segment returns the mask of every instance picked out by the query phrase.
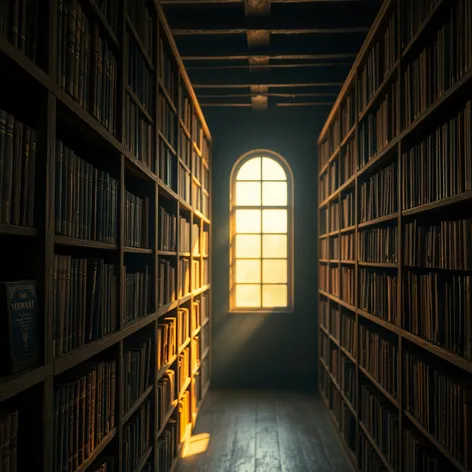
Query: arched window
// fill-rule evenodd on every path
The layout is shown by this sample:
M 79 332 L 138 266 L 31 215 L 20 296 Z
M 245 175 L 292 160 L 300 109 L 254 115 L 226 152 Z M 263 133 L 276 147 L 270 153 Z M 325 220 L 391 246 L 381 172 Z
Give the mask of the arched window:
M 293 307 L 293 180 L 289 166 L 281 156 L 271 151 L 257 150 L 244 155 L 239 159 L 233 168 L 231 176 L 230 207 L 230 309 L 235 312 L 274 311 L 291 311 Z

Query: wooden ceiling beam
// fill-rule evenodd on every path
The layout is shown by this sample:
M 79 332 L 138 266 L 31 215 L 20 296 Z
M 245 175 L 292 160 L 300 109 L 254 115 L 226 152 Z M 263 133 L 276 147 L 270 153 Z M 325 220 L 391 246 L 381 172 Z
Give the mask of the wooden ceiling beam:
M 202 107 L 244 107 L 251 108 L 253 107 L 252 103 L 200 103 L 201 108 Z
M 218 70 L 225 69 L 223 70 L 232 69 L 265 69 L 304 68 L 321 67 L 350 66 L 353 64 L 350 62 L 336 62 L 332 63 L 328 63 L 290 64 L 253 64 L 247 65 L 243 64 L 239 65 L 230 65 L 208 66 L 189 66 L 185 68 L 188 70 Z
M 311 87 L 341 87 L 343 84 L 343 82 L 320 82 L 316 83 L 284 83 L 262 84 L 259 85 L 265 85 L 268 87 L 286 88 Z M 194 89 L 211 89 L 246 88 L 250 88 L 251 86 L 257 84 L 192 84 Z
M 289 98 L 304 97 L 336 97 L 338 93 L 281 93 L 269 92 L 264 95 L 271 97 Z M 220 99 L 225 98 L 238 98 L 251 97 L 255 94 L 249 93 L 242 93 L 238 94 L 198 94 L 198 99 L 216 98 Z
M 309 107 L 328 106 L 332 106 L 334 102 L 290 102 L 284 103 L 286 102 L 282 102 L 275 105 L 278 107 Z
M 278 35 L 294 35 L 303 34 L 307 35 L 316 34 L 350 34 L 365 33 L 369 31 L 369 27 L 345 27 L 343 28 L 319 28 L 287 29 L 263 29 L 253 30 L 245 28 L 231 29 L 173 29 L 171 33 L 175 36 L 228 35 L 247 34 L 252 34 L 255 36 L 260 36 L 273 34 Z
M 237 55 L 215 56 L 184 56 L 181 58 L 185 61 L 225 61 L 250 60 L 251 58 L 268 57 L 270 61 L 285 60 L 323 60 L 348 59 L 356 57 L 356 53 L 342 53 L 338 54 L 292 54 L 270 55 L 265 56 L 257 55 L 249 55 L 245 54 Z

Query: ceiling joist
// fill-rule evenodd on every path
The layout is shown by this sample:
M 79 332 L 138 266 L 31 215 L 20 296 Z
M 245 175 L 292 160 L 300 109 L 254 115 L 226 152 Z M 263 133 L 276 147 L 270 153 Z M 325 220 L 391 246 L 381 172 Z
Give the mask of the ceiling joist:
M 211 56 L 182 56 L 183 61 L 226 61 L 251 60 L 251 58 L 267 57 L 270 61 L 287 60 L 325 60 L 348 59 L 352 59 L 356 57 L 356 53 L 341 53 L 337 54 L 290 54 L 268 55 L 263 55 L 265 56 L 243 54 L 239 55 Z
M 264 95 L 271 97 L 290 98 L 294 99 L 298 97 L 335 97 L 339 94 L 335 93 L 282 93 L 268 92 Z M 198 97 L 200 99 L 216 98 L 220 99 L 225 98 L 238 98 L 251 97 L 255 95 L 251 93 L 240 93 L 238 94 L 199 94 Z
M 327 28 L 275 29 L 264 29 L 252 30 L 247 28 L 227 29 L 173 29 L 171 33 L 175 36 L 191 36 L 224 35 L 251 34 L 255 36 L 261 36 L 273 34 L 276 35 L 292 35 L 331 34 L 359 34 L 368 32 L 370 28 L 364 27 L 345 27 L 343 28 Z M 260 44 L 254 44 L 257 46 Z
M 341 82 L 318 82 L 316 83 L 284 83 L 260 84 L 269 87 L 283 88 L 314 87 L 340 87 L 344 84 Z M 213 89 L 250 88 L 251 86 L 257 84 L 193 84 L 193 89 Z
M 188 70 L 208 70 L 249 69 L 280 69 L 303 68 L 329 67 L 342 66 L 344 67 L 353 65 L 349 62 L 338 62 L 334 63 L 310 63 L 306 64 L 302 63 L 288 64 L 268 64 L 232 65 L 206 66 L 191 66 L 185 68 Z

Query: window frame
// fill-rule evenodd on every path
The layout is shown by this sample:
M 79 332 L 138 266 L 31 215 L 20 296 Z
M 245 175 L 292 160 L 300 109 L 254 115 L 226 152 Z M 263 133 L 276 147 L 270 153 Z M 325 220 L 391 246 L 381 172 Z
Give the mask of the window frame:
M 229 312 L 234 314 L 285 313 L 289 314 L 294 312 L 294 183 L 293 174 L 290 167 L 285 159 L 279 154 L 273 151 L 266 149 L 256 149 L 248 152 L 239 157 L 233 166 L 230 177 L 230 187 L 229 210 L 230 219 L 229 230 Z M 283 307 L 245 307 L 236 307 L 235 298 L 236 278 L 236 272 L 234 268 L 236 260 L 235 248 L 236 224 L 235 217 L 237 208 L 248 208 L 242 205 L 238 206 L 235 199 L 236 187 L 236 179 L 240 169 L 246 162 L 257 157 L 266 157 L 274 160 L 281 165 L 286 175 L 287 187 L 287 205 L 283 207 L 264 206 L 261 201 L 261 206 L 252 206 L 253 209 L 279 209 L 283 208 L 287 210 L 287 306 Z M 263 182 L 262 175 L 259 182 Z M 261 261 L 264 260 L 261 253 Z M 262 227 L 260 235 L 262 236 Z

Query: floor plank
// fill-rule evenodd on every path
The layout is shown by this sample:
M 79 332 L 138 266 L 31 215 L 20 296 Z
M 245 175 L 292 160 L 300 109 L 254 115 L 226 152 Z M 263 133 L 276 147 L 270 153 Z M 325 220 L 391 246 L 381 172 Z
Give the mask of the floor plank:
M 182 458 L 179 464 L 178 472 L 351 472 L 352 470 L 331 424 L 324 405 L 318 396 L 283 392 L 235 391 L 217 391 L 209 392 L 199 417 L 193 436 L 209 434 L 210 438 L 206 451 Z

